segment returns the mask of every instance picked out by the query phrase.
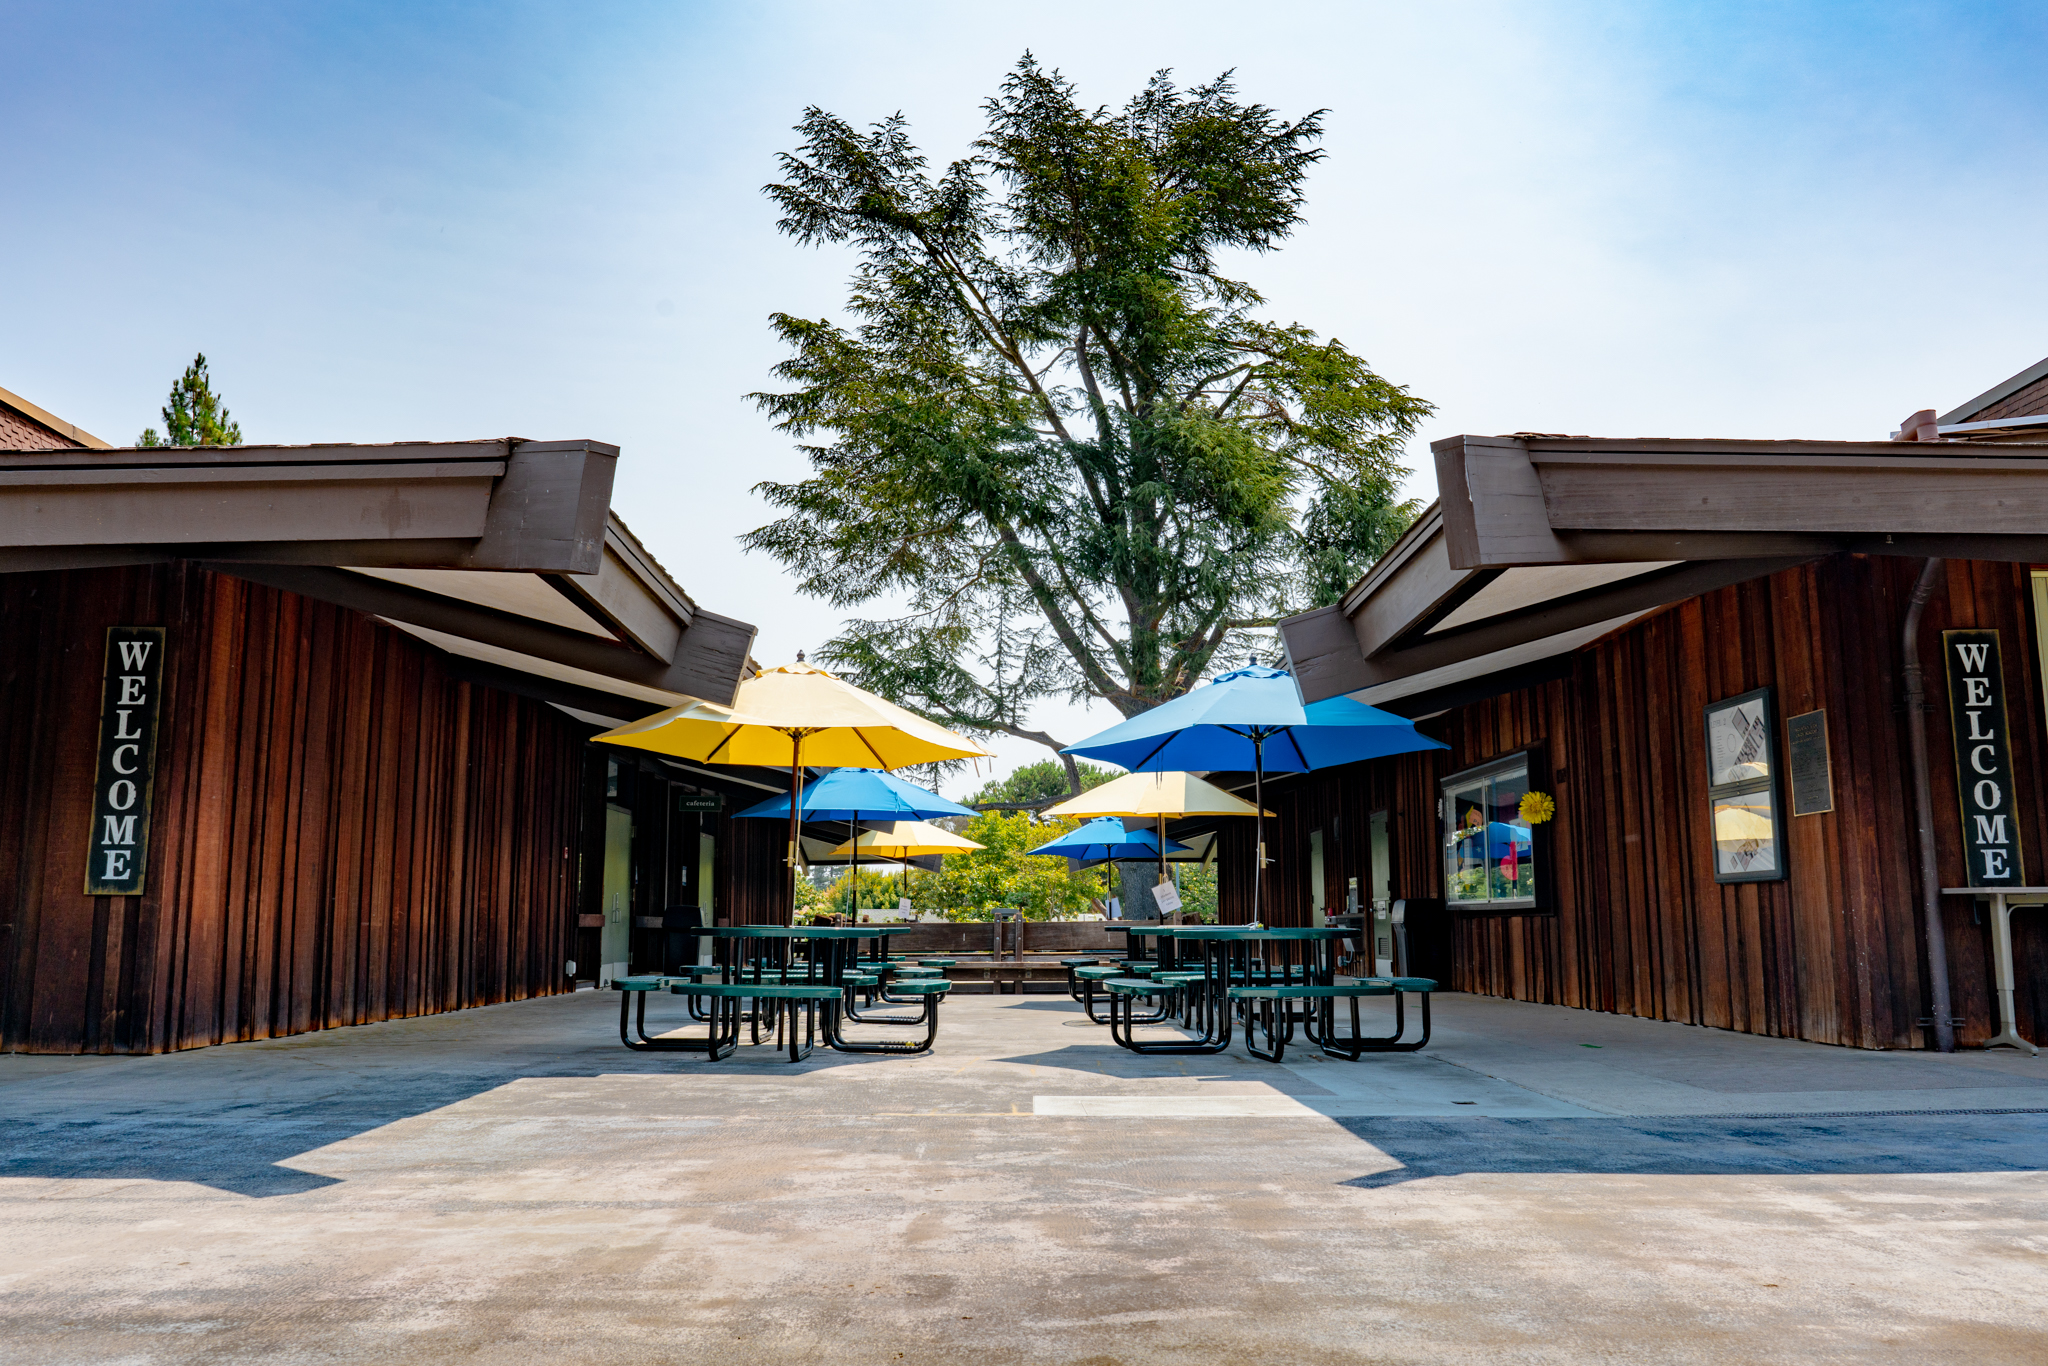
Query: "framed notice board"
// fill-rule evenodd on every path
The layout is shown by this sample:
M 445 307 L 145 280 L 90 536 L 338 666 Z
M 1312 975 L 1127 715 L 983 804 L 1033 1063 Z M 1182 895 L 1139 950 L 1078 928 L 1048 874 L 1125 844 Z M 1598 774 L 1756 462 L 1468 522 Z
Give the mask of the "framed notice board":
M 1816 710 L 1787 719 L 1786 726 L 1789 776 L 1791 795 L 1791 814 L 1796 817 L 1833 811 L 1830 753 L 1825 710 Z
M 1715 856 L 1714 879 L 1722 883 L 1772 881 L 1785 879 L 1783 823 L 1779 800 L 1775 736 L 1771 689 L 1762 688 L 1706 705 L 1704 718 L 1707 755 L 1709 812 Z

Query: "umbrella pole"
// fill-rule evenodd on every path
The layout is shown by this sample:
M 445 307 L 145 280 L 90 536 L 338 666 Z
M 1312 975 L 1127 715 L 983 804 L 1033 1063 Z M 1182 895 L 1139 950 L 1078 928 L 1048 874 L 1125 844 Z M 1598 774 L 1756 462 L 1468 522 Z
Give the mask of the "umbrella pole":
M 787 860 L 789 866 L 788 911 L 792 924 L 797 901 L 798 855 L 800 832 L 800 811 L 802 791 L 801 743 L 802 734 L 792 736 L 793 741 L 791 775 L 791 818 Z
M 1158 883 L 1163 885 L 1166 881 L 1166 859 L 1164 847 L 1166 841 L 1164 813 L 1157 815 L 1158 861 Z
M 1262 888 L 1266 861 L 1263 833 L 1263 803 L 1262 786 L 1263 780 L 1262 733 L 1254 731 L 1252 735 L 1255 758 L 1255 842 L 1254 895 L 1252 920 L 1255 925 L 1261 923 Z
M 858 811 L 849 822 L 849 835 L 852 848 L 852 882 L 850 898 L 850 923 L 858 924 L 859 880 L 859 844 Z

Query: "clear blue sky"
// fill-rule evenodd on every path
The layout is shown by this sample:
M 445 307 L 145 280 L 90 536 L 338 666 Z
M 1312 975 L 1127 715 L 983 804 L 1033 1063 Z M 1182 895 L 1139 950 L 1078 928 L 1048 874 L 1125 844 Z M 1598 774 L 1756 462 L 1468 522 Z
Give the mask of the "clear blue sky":
M 965 149 L 982 99 L 1026 47 L 1079 80 L 1090 99 L 1118 103 L 1158 66 L 1194 81 L 1236 67 L 1244 91 L 1291 114 L 1329 107 L 1329 159 L 1312 180 L 1308 225 L 1285 252 L 1248 267 L 1278 316 L 1338 336 L 1440 408 L 1425 436 L 1527 429 L 1625 435 L 1879 437 L 1913 408 L 1950 406 L 2048 353 L 2048 5 L 1984 4 L 1037 4 L 1009 9 L 955 4 L 123 4 L 8 0 L 0 12 L 9 209 L 0 216 L 0 383 L 115 443 L 132 442 L 197 349 L 252 441 L 591 436 L 624 447 L 617 506 L 704 604 L 760 623 L 759 656 L 777 662 L 833 632 L 830 608 L 793 597 L 774 563 L 740 554 L 732 537 L 764 519 L 750 484 L 797 473 L 801 462 L 741 396 L 768 383 L 770 310 L 835 315 L 848 261 L 780 240 L 760 189 L 807 103 L 865 122 L 901 110 L 938 157 Z M 1076 739 L 1091 723 L 1055 710 L 1044 721 Z

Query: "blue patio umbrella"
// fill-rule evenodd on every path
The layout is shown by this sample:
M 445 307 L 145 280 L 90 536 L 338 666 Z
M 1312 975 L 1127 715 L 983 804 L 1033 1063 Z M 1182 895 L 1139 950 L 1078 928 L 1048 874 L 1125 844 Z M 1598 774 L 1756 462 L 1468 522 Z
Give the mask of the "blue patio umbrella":
M 1389 755 L 1449 747 L 1419 734 L 1410 720 L 1342 696 L 1304 705 L 1291 674 L 1254 665 L 1224 674 L 1214 681 L 1067 748 L 1064 752 L 1120 765 L 1135 772 L 1249 770 L 1255 774 L 1255 805 L 1263 811 L 1263 773 L 1310 771 Z M 1258 875 L 1254 877 L 1254 920 L 1259 918 L 1265 851 L 1261 813 L 1257 818 Z
M 1126 861 L 1154 861 L 1163 857 L 1159 837 L 1151 830 L 1128 831 L 1119 817 L 1101 817 L 1084 823 L 1073 830 L 1029 851 L 1033 855 L 1058 855 L 1085 862 Z M 1164 856 L 1193 853 L 1189 847 L 1168 838 L 1164 847 Z
M 977 811 L 896 777 L 884 770 L 839 768 L 803 788 L 799 809 L 803 819 L 847 821 L 854 844 L 852 859 L 854 910 L 858 911 L 859 823 L 866 822 L 921 820 L 944 816 L 975 816 Z M 773 818 L 787 820 L 791 818 L 791 797 L 785 793 L 737 813 L 734 818 Z

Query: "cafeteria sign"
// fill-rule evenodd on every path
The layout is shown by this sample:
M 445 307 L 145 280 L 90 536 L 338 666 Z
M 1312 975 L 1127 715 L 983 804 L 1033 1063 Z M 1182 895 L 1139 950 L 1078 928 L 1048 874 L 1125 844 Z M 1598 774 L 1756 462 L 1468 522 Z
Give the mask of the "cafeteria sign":
M 2021 885 L 2024 881 L 2012 777 L 1998 632 L 1988 629 L 1944 631 L 1943 639 L 1968 883 L 1973 886 Z
M 163 657 L 167 630 L 161 627 L 113 627 L 108 629 L 92 820 L 84 891 L 87 896 L 142 895 L 145 885 Z

